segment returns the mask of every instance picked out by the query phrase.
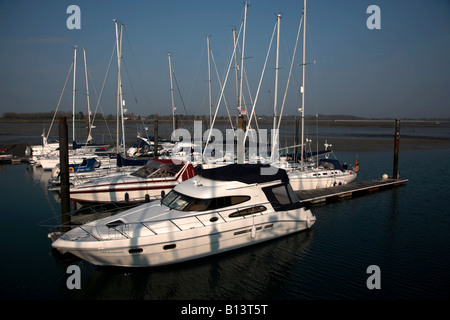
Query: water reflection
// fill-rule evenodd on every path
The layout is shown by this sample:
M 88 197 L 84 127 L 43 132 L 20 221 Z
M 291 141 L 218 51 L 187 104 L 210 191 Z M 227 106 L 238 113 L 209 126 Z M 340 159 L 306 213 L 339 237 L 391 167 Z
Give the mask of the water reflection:
M 294 267 L 303 257 L 314 238 L 314 232 L 312 230 L 298 233 L 263 243 L 213 256 L 178 264 L 154 268 L 121 268 L 97 267 L 82 284 L 82 290 L 67 293 L 69 299 L 86 299 L 94 296 L 98 299 L 241 299 L 265 299 L 275 298 L 274 293 L 284 287 L 284 283 Z

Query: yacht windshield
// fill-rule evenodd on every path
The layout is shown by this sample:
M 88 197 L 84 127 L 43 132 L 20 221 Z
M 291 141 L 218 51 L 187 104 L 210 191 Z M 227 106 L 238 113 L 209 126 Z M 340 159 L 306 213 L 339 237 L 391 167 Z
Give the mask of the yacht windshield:
M 162 201 L 162 204 L 172 209 L 183 211 L 202 211 L 213 210 L 222 208 L 242 203 L 250 200 L 250 196 L 232 196 L 220 197 L 209 199 L 200 199 L 188 196 L 180 193 L 172 189 Z
M 165 164 L 158 162 L 149 160 L 147 164 L 131 174 L 132 175 L 138 177 L 144 178 L 155 177 L 171 177 L 175 176 L 177 172 L 179 172 L 183 165 L 169 164 Z

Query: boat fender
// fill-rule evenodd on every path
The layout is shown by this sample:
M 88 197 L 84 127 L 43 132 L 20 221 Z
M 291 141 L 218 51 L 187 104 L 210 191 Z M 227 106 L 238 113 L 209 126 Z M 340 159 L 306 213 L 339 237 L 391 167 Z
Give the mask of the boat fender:
M 149 194 L 146 194 L 145 197 L 145 202 L 150 202 L 150 198 Z
M 124 196 L 125 197 L 125 201 L 128 202 L 129 200 L 129 194 L 126 192 Z
M 306 220 L 306 226 L 309 230 L 311 226 L 309 217 L 307 217 Z

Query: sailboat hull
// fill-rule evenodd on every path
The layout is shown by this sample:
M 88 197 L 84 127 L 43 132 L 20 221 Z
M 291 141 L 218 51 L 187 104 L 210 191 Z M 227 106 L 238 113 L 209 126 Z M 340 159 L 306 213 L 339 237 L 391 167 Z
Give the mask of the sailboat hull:
M 138 181 L 131 183 L 129 182 L 113 184 L 107 186 L 103 186 L 88 188 L 71 188 L 70 195 L 71 199 L 81 203 L 112 203 L 145 202 L 147 196 L 149 201 L 156 200 L 161 198 L 161 194 L 162 190 L 166 194 L 176 186 L 179 182 L 175 180 L 157 183 L 151 181 L 147 182 L 147 181 L 142 182 Z
M 290 183 L 294 191 L 299 192 L 297 191 L 334 187 L 332 186 L 344 185 L 350 183 L 356 179 L 357 175 L 355 172 L 343 172 L 338 170 L 316 171 L 312 170 L 308 172 L 306 172 L 299 170 L 295 170 L 288 173 Z

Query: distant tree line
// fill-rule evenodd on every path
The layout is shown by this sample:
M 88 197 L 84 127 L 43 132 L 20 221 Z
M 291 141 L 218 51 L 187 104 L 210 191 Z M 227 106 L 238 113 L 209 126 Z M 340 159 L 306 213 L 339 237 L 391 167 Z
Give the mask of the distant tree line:
M 6 120 L 52 120 L 54 116 L 54 111 L 50 112 L 21 113 L 11 112 L 4 112 L 1 119 Z M 305 120 L 384 120 L 388 120 L 391 118 L 367 118 L 349 115 L 327 115 L 319 114 L 317 115 L 305 115 Z M 186 115 L 180 114 L 176 116 L 182 121 L 209 120 L 209 115 Z M 151 121 L 155 119 L 157 115 L 153 114 L 147 116 L 135 115 L 132 113 L 124 115 L 127 119 L 140 121 L 142 120 Z M 105 116 L 99 112 L 95 116 L 96 121 L 101 120 L 110 120 L 108 121 L 116 120 L 116 114 L 110 114 Z M 72 112 L 58 111 L 54 119 L 59 119 L 59 117 L 65 116 L 70 121 L 72 118 Z M 403 120 L 450 120 L 449 118 L 423 118 L 417 119 L 407 118 L 403 118 Z M 75 120 L 87 120 L 87 115 L 80 111 L 75 116 Z M 282 119 L 292 121 L 297 118 L 299 119 L 301 115 L 284 115 Z M 258 115 L 258 120 L 267 121 L 272 121 L 272 117 L 267 115 Z M 159 120 L 172 120 L 172 114 L 168 115 L 159 115 L 157 116 Z M 216 116 L 216 120 L 224 120 L 228 121 L 228 116 L 222 116 Z M 231 115 L 233 122 L 237 115 Z
M 19 113 L 13 112 L 5 112 L 1 118 L 5 120 L 52 120 L 54 116 L 54 112 Z M 352 120 L 365 119 L 360 117 L 344 115 L 324 115 L 321 114 L 317 115 L 305 115 L 305 120 L 313 120 L 317 119 L 322 120 L 332 120 L 336 119 L 345 120 Z M 178 114 L 177 116 L 180 121 L 187 120 L 185 121 L 204 120 L 209 119 L 209 116 L 203 115 L 188 115 Z M 124 116 L 131 120 L 153 120 L 157 117 L 154 114 L 146 116 L 137 115 L 137 116 L 132 113 Z M 110 114 L 106 116 L 100 113 L 96 113 L 95 119 L 100 120 L 116 120 L 116 115 Z M 72 112 L 58 111 L 54 119 L 64 116 L 69 120 L 72 119 Z M 88 117 L 81 111 L 75 114 L 75 120 L 84 120 Z M 158 115 L 158 120 L 172 120 L 172 115 Z M 285 120 L 299 118 L 299 115 L 284 115 Z M 268 120 L 272 119 L 271 116 L 264 115 L 260 115 L 257 117 L 261 120 Z M 215 120 L 228 120 L 228 116 L 217 116 Z M 236 115 L 232 115 L 232 119 L 235 119 Z
M 52 120 L 55 115 L 55 119 L 66 116 L 68 120 L 72 118 L 72 112 L 59 111 L 55 114 L 54 112 L 46 112 L 26 113 L 6 112 L 2 114 L 2 119 L 9 120 Z M 75 114 L 75 120 L 84 120 L 88 117 L 81 111 Z M 105 118 L 108 120 L 114 120 L 116 119 L 115 115 L 110 115 Z M 102 119 L 104 118 L 102 114 L 97 114 L 95 119 Z

